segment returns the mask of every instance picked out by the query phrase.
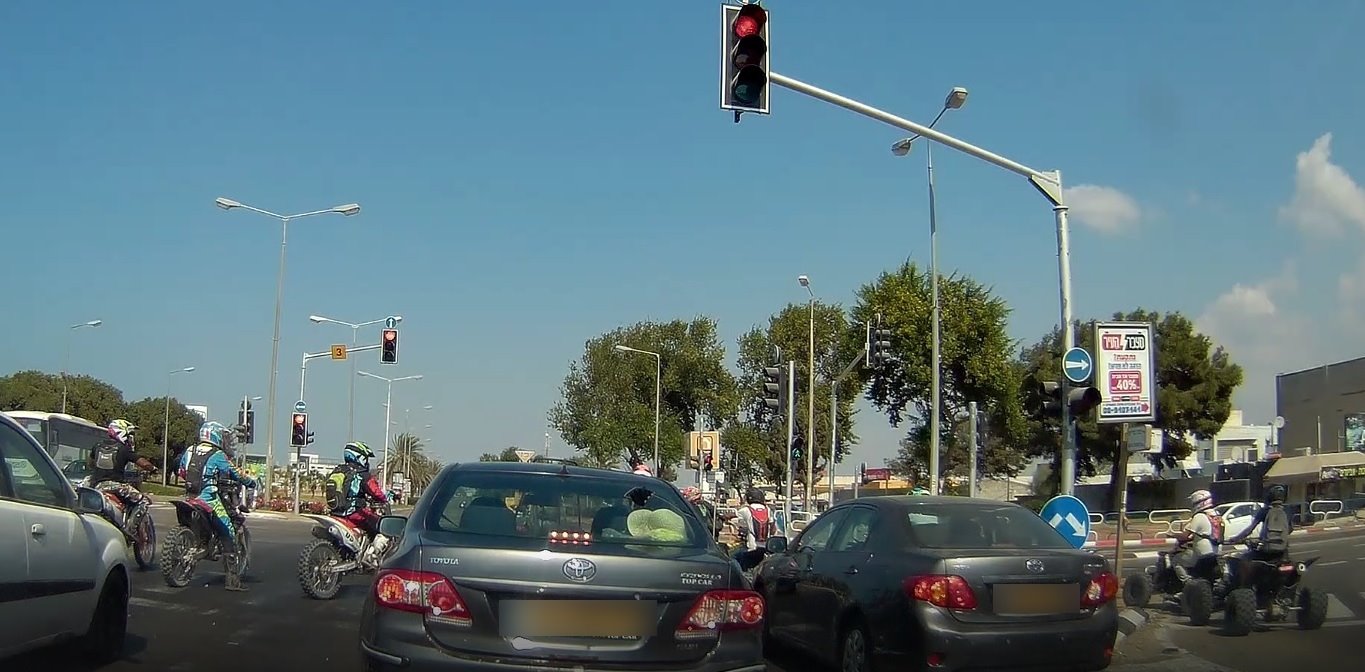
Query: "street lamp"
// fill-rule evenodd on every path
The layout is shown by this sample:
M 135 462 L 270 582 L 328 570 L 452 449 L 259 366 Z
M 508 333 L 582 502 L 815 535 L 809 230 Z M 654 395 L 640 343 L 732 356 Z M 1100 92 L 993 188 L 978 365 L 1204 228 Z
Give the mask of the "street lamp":
M 83 328 L 94 328 L 102 325 L 102 320 L 97 319 L 78 324 L 71 325 L 69 329 L 66 345 L 66 350 L 62 374 L 63 389 L 62 396 L 62 405 L 61 412 L 66 415 L 67 409 L 68 387 L 67 383 L 70 364 L 72 333 L 76 330 Z
M 351 327 L 353 334 L 351 343 L 353 347 L 357 344 L 357 333 L 359 328 L 386 323 L 389 317 L 358 323 L 352 323 L 317 315 L 310 315 L 308 319 L 315 324 L 328 323 Z M 351 371 L 349 390 L 348 433 L 348 441 L 353 441 L 355 437 L 354 426 L 355 394 L 355 359 L 348 355 Z M 402 316 L 390 316 L 396 324 L 403 320 Z
M 289 222 L 294 219 L 325 214 L 340 214 L 346 216 L 351 216 L 359 213 L 361 208 L 358 204 L 347 204 L 327 209 L 288 215 L 281 215 L 219 196 L 215 201 L 216 206 L 224 210 L 240 208 L 278 219 L 282 224 L 282 229 L 279 266 L 277 280 L 272 350 L 268 391 L 267 467 L 265 473 L 264 491 L 270 493 L 273 467 L 273 442 L 275 434 L 277 403 L 277 380 L 281 317 L 286 260 L 287 236 Z
M 661 473 L 659 451 L 660 415 L 661 411 L 661 357 L 659 353 L 634 348 L 620 344 L 616 344 L 613 349 L 620 352 L 636 353 L 651 356 L 656 359 L 656 377 L 654 413 L 653 453 L 654 475 L 658 477 L 662 477 Z
M 163 430 L 163 459 L 162 463 L 163 475 L 163 485 L 169 485 L 169 475 L 171 471 L 169 463 L 168 445 L 169 433 L 169 415 L 172 383 L 174 374 L 187 373 L 195 371 L 196 367 L 190 366 L 168 372 L 168 385 L 165 406 Z
M 394 383 L 409 380 L 421 380 L 424 376 L 419 374 L 395 378 L 389 378 L 363 371 L 357 371 L 357 375 L 372 378 L 386 382 L 387 386 L 385 409 L 383 476 L 383 486 L 386 492 L 389 484 L 390 464 L 389 466 L 389 429 L 391 425 L 392 388 Z
M 941 325 L 937 247 L 936 196 L 932 154 L 932 142 L 926 148 L 929 200 L 932 314 L 931 319 L 931 368 L 932 372 L 929 465 L 931 477 L 930 492 L 934 495 L 939 495 L 941 411 L 941 367 L 940 334 Z M 928 127 L 932 129 L 949 109 L 960 109 L 966 102 L 968 91 L 963 87 L 954 87 L 947 96 L 940 111 Z M 920 136 L 916 135 L 898 141 L 892 145 L 892 153 L 897 156 L 909 155 L 913 142 Z
M 814 413 L 815 376 L 815 298 L 808 275 L 799 275 L 798 283 L 808 292 L 809 321 L 808 384 L 808 412 L 805 452 L 805 484 L 803 500 L 803 509 L 808 516 L 812 512 L 813 476 L 815 441 Z M 831 505 L 834 499 L 831 493 Z

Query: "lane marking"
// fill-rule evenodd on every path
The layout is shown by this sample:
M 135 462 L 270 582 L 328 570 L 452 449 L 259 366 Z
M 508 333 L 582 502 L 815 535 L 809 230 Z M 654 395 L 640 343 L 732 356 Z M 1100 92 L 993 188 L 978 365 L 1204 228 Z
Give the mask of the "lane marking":
M 1328 608 L 1326 618 L 1330 621 L 1336 621 L 1339 619 L 1349 619 L 1357 616 L 1356 614 L 1342 602 L 1333 593 L 1328 593 Z
M 1334 566 L 1338 565 L 1345 564 L 1350 561 L 1344 560 L 1338 561 L 1321 562 L 1317 563 L 1317 567 L 1323 567 Z

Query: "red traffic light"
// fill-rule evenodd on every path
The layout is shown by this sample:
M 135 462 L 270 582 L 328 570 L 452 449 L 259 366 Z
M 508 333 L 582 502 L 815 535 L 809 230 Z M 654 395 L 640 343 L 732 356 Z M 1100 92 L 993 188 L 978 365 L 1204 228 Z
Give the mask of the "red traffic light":
M 306 422 L 306 415 L 301 413 L 297 413 L 293 415 L 293 423 L 297 425 L 304 425 Z
M 393 329 L 385 329 L 383 332 L 383 336 L 384 340 L 389 341 L 394 341 L 397 337 L 397 331 Z
M 767 17 L 766 11 L 756 4 L 749 4 L 741 8 L 733 24 L 733 32 L 737 38 L 744 38 L 758 34 L 766 23 Z

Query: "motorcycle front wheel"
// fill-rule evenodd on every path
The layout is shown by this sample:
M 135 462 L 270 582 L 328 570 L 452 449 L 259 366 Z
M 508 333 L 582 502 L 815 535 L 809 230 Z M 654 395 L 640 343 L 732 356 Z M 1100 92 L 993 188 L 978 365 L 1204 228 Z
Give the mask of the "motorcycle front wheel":
M 178 588 L 186 587 L 192 579 L 197 561 L 191 557 L 195 552 L 196 541 L 194 533 L 186 527 L 177 526 L 169 532 L 167 537 L 163 540 L 160 552 L 162 576 L 168 586 Z
M 133 547 L 134 557 L 140 569 L 148 570 L 155 564 L 157 555 L 155 525 L 149 511 L 144 508 L 136 514 L 136 525 L 133 531 L 134 542 Z
M 250 563 L 251 555 L 251 538 L 249 529 L 243 524 L 237 528 L 238 572 L 239 577 L 245 577 Z
M 342 559 L 334 544 L 328 540 L 316 539 L 309 542 L 300 553 L 298 564 L 298 580 L 301 588 L 306 595 L 316 600 L 331 600 L 338 594 L 341 584 L 342 574 L 331 571 L 332 567 L 340 563 Z

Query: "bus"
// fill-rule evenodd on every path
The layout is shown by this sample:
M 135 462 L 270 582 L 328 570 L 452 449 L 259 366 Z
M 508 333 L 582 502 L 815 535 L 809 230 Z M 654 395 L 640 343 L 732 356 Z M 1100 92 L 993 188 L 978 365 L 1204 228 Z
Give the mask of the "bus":
M 10 411 L 5 413 L 27 430 L 40 443 L 63 471 L 72 463 L 84 464 L 88 462 L 93 448 L 101 441 L 109 436 L 107 429 L 88 420 L 67 414 L 33 411 Z

